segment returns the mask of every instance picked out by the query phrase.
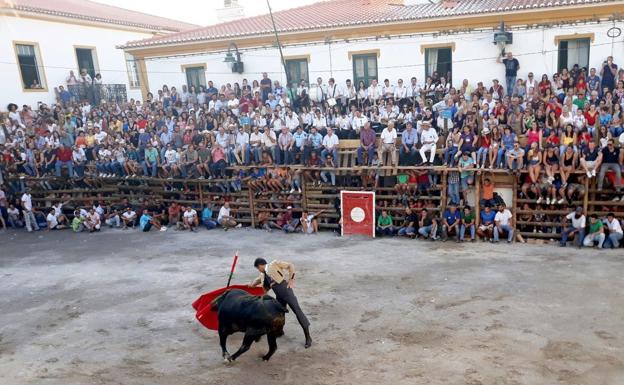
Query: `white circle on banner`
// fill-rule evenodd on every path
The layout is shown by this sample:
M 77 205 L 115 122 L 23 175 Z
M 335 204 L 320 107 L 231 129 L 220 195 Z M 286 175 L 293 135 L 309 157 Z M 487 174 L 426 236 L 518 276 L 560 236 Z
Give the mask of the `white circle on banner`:
M 363 209 L 359 207 L 356 207 L 351 210 L 350 215 L 351 219 L 355 222 L 359 223 L 363 221 L 365 218 L 365 213 Z

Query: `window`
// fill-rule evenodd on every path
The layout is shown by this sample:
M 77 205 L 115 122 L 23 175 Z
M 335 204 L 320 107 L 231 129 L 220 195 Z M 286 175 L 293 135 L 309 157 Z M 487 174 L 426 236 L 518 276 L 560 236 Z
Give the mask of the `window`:
M 291 83 L 299 84 L 302 79 L 308 84 L 309 83 L 308 64 L 308 60 L 304 58 L 305 59 L 287 59 L 285 60 L 288 79 Z
M 45 90 L 46 87 L 44 73 L 38 45 L 35 43 L 15 43 L 15 48 L 17 59 L 22 81 L 23 90 Z
M 378 75 L 377 70 L 377 54 L 373 53 L 373 54 L 352 54 L 353 70 L 353 84 L 358 85 L 360 81 L 363 81 L 367 88 L 371 84 L 372 80 L 377 79 Z
M 452 74 L 452 47 L 440 47 L 438 48 L 425 48 L 425 76 L 431 76 L 436 71 L 438 75 L 438 78 L 443 77 L 449 82 L 450 78 L 449 74 Z
M 571 69 L 576 63 L 581 68 L 588 68 L 589 62 L 590 38 L 582 38 L 578 39 L 559 40 L 558 45 L 558 73 L 564 68 Z
M 125 53 L 126 64 L 129 80 L 129 84 L 130 88 L 136 88 L 140 87 L 139 67 L 137 62 L 133 55 Z
M 188 87 L 195 86 L 196 90 L 201 86 L 206 86 L 205 69 L 205 65 L 187 65 L 182 67 L 186 75 L 187 83 Z
M 78 68 L 79 73 L 84 68 L 91 77 L 91 78 L 95 78 L 95 74 L 99 73 L 99 68 L 97 60 L 96 52 L 95 48 L 89 47 L 75 47 L 75 51 Z

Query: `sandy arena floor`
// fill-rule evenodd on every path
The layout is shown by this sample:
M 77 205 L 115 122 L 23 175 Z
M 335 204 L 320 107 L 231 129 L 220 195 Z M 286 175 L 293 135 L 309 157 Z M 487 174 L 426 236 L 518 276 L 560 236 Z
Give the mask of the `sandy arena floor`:
M 437 243 L 399 239 L 370 240 L 338 238 L 327 233 L 316 236 L 273 234 L 250 230 L 189 233 L 141 234 L 131 231 L 109 231 L 94 235 L 70 233 L 0 233 L 0 383 L 9 385 L 88 384 L 186 385 L 203 384 L 431 384 L 476 385 L 533 384 L 624 385 L 624 256 L 622 251 L 590 251 L 543 246 Z M 245 284 L 257 275 L 251 263 L 256 255 L 291 260 L 299 270 L 295 292 L 311 321 L 315 345 L 306 351 L 303 347 L 303 335 L 292 313 L 287 314 L 286 335 L 278 340 L 278 350 L 268 364 L 258 358 L 268 350 L 265 338 L 229 367 L 222 362 L 217 334 L 200 326 L 190 305 L 200 294 L 225 285 L 232 255 L 238 248 L 242 259 L 233 281 Z M 229 338 L 229 350 L 234 353 L 241 341 L 241 334 Z

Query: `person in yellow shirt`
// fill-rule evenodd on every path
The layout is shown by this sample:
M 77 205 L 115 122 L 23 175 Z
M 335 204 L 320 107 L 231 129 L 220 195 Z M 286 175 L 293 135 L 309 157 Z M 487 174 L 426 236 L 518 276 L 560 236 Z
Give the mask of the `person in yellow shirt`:
M 121 133 L 122 131 L 122 122 L 117 117 L 113 117 L 111 122 L 110 125 L 110 130 Z
M 295 268 L 292 263 L 275 260 L 267 264 L 266 260 L 262 258 L 257 258 L 254 262 L 254 267 L 260 272 L 260 276 L 249 285 L 251 287 L 263 286 L 266 291 L 272 289 L 276 296 L 276 298 L 284 307 L 289 306 L 295 314 L 304 332 L 305 338 L 305 348 L 309 348 L 312 344 L 312 340 L 310 336 L 309 329 L 310 323 L 298 304 L 298 300 L 293 291 L 295 274 Z M 288 272 L 287 277 L 282 273 Z
M 96 141 L 95 136 L 93 132 L 93 130 L 89 130 L 85 138 L 86 143 L 87 147 L 91 148 L 94 147 Z

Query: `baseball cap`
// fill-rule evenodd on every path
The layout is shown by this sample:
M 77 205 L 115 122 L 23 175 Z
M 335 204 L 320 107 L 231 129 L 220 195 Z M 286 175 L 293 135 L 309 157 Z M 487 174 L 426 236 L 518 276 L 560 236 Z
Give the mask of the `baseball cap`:
M 583 211 L 583 208 L 581 206 L 577 206 L 575 211 L 579 213 Z

